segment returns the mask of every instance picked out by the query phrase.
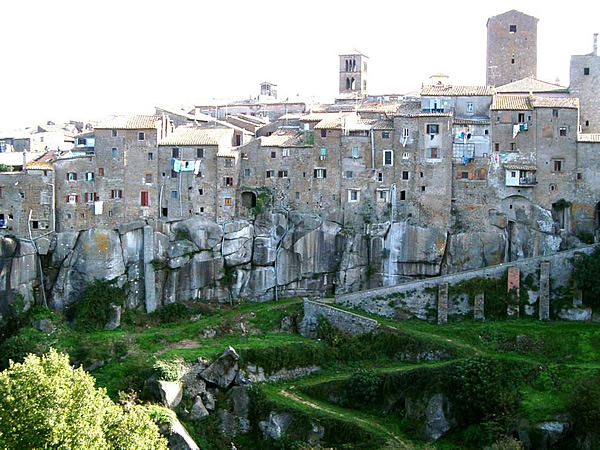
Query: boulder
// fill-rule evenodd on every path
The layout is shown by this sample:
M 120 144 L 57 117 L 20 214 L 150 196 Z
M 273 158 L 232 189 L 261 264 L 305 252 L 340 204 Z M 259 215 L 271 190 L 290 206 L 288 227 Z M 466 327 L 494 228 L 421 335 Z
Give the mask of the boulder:
M 109 308 L 109 320 L 105 326 L 105 330 L 114 330 L 120 327 L 121 321 L 121 306 L 110 303 Z
M 223 233 L 221 227 L 213 221 L 207 219 L 197 218 L 192 218 L 174 224 L 172 229 L 173 235 L 173 240 L 185 239 L 193 242 L 200 250 L 212 250 L 217 248 L 221 244 Z
M 278 413 L 271 411 L 268 420 L 259 422 L 259 427 L 263 434 L 265 438 L 271 438 L 277 441 L 281 440 L 282 436 L 287 430 L 293 419 L 292 415 L 288 413 Z
M 207 409 L 203 403 L 201 396 L 195 396 L 194 403 L 190 412 L 189 417 L 190 421 L 199 421 L 207 417 L 208 417 L 209 413 Z
M 448 416 L 449 405 L 444 395 L 440 394 L 435 394 L 429 401 L 425 410 L 425 414 L 427 418 L 427 422 L 420 431 L 427 441 L 435 441 L 438 439 L 451 429 L 453 425 Z
M 229 345 L 217 360 L 201 373 L 202 378 L 211 383 L 223 388 L 228 388 L 234 381 L 239 370 L 238 362 L 239 356 L 233 348 Z
M 558 313 L 558 317 L 564 320 L 575 321 L 592 321 L 592 308 L 578 308 L 572 307 L 574 308 L 567 308 L 561 309 Z
M 177 407 L 180 403 L 182 399 L 183 392 L 181 383 L 178 381 L 168 381 L 158 380 L 158 386 L 162 402 L 166 407 L 171 409 Z
M 34 321 L 33 325 L 35 329 L 44 333 L 50 333 L 55 330 L 52 321 L 48 319 L 41 319 L 39 320 Z
M 203 403 L 207 410 L 212 411 L 215 409 L 215 399 L 212 393 L 207 391 L 206 391 L 201 394 L 201 395 Z
M 171 434 L 168 437 L 168 446 L 169 450 L 199 450 L 198 446 L 181 423 L 180 421 L 176 419 L 172 426 Z

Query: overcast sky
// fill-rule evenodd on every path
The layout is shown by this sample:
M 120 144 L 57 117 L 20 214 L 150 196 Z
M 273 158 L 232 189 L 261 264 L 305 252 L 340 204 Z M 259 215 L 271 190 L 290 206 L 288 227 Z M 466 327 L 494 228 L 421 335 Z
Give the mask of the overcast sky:
M 486 21 L 491 16 L 515 9 L 538 18 L 538 79 L 568 85 L 570 55 L 591 53 L 594 32 L 600 32 L 600 1 L 574 0 L 560 3 L 548 0 L 510 1 L 402 1 L 308 0 L 293 2 L 278 0 L 225 0 L 221 1 L 153 0 L 42 0 L 1 0 L 0 5 L 0 54 L 2 58 L 0 81 L 0 130 L 50 120 L 101 118 L 107 114 L 152 113 L 154 106 L 170 107 L 195 104 L 207 99 L 257 96 L 262 80 L 278 84 L 280 98 L 302 96 L 331 101 L 338 91 L 338 54 L 356 48 L 369 56 L 369 93 L 403 93 L 415 90 L 433 73 L 442 72 L 449 75 L 452 84 L 485 84 Z

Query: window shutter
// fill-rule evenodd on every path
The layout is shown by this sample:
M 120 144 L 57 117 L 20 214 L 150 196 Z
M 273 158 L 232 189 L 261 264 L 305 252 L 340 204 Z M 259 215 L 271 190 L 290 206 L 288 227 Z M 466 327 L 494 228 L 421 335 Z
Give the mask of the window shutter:
M 117 191 L 119 192 L 119 198 L 121 198 L 122 200 L 123 196 L 122 192 L 124 192 L 122 190 Z
M 74 180 L 77 180 L 77 172 L 75 172 L 74 175 Z
M 317 171 L 318 170 L 314 169 L 314 178 L 317 178 Z
M 66 195 L 66 203 L 69 203 L 69 195 Z
M 473 174 L 474 173 L 470 172 L 468 174 L 468 179 L 471 180 L 473 179 Z
M 75 198 L 75 203 L 79 203 L 79 195 L 76 195 Z
M 113 190 L 111 190 L 111 199 L 114 199 L 114 195 L 115 191 Z

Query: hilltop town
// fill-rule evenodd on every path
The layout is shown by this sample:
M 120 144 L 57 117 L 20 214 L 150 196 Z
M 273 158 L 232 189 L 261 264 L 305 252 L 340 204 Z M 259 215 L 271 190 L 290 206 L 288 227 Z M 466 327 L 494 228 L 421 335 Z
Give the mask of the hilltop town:
M 156 108 L 155 115 L 115 116 L 94 124 L 73 123 L 63 127 L 52 123 L 32 129 L 25 135 L 0 137 L 0 233 L 36 242 L 39 253 L 46 254 L 54 233 L 116 227 L 125 222 L 142 221 L 153 226 L 196 217 L 222 223 L 238 218 L 251 218 L 265 210 L 310 213 L 357 231 L 371 224 L 401 222 L 451 235 L 483 236 L 489 249 L 504 245 L 509 260 L 549 253 L 596 240 L 600 219 L 600 99 L 600 65 L 595 34 L 592 53 L 571 57 L 569 87 L 536 79 L 537 19 L 514 10 L 488 19 L 486 86 L 454 86 L 445 74 L 433 74 L 430 83 L 407 95 L 373 95 L 368 92 L 368 57 L 355 49 L 339 55 L 339 83 L 339 93 L 334 104 L 320 105 L 318 111 L 305 103 L 277 100 L 277 86 L 266 81 L 255 99 L 223 104 L 199 105 L 184 111 Z

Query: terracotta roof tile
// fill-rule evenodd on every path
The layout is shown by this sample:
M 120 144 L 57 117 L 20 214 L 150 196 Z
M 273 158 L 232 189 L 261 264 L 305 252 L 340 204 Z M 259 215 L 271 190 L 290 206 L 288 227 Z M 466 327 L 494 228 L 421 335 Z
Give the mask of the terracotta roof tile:
M 579 99 L 570 97 L 542 97 L 536 96 L 533 100 L 533 107 L 538 108 L 566 108 L 577 109 L 579 106 Z
M 155 129 L 158 121 L 163 117 L 159 115 L 137 115 L 135 116 L 111 116 L 105 119 L 95 126 L 96 129 Z
M 177 128 L 172 134 L 159 142 L 159 145 L 166 146 L 185 146 L 208 145 L 218 145 L 224 138 L 233 136 L 233 130 L 224 128 L 194 128 L 183 126 Z
M 568 88 L 563 86 L 542 81 L 532 77 L 528 77 L 502 86 L 496 87 L 496 93 L 538 93 L 561 92 L 568 92 Z
M 492 102 L 490 109 L 493 110 L 531 110 L 532 108 L 531 101 L 530 97 L 526 96 L 499 95 L 495 95 Z
M 463 86 L 441 85 L 425 85 L 421 90 L 420 96 L 491 96 L 494 92 L 494 88 L 491 86 Z

